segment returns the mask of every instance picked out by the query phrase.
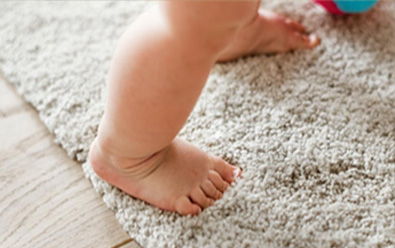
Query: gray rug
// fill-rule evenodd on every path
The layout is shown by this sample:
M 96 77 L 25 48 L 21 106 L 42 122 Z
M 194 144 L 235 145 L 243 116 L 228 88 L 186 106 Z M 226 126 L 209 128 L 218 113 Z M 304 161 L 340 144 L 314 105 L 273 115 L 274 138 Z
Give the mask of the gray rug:
M 243 179 L 229 189 L 221 200 L 197 217 L 185 217 L 161 211 L 129 196 L 99 179 L 85 162 L 83 168 L 94 187 L 130 235 L 145 247 L 395 247 L 395 1 L 383 1 L 371 12 L 361 15 L 337 17 L 329 15 L 319 7 L 309 2 L 285 2 L 271 3 L 269 7 L 298 19 L 322 38 L 322 44 L 312 51 L 269 56 L 256 56 L 218 65 L 214 68 L 202 95 L 180 136 L 198 145 L 208 152 L 221 156 L 244 169 Z M 38 111 L 43 121 L 69 155 L 82 163 L 86 160 L 89 145 L 96 135 L 99 120 L 103 112 L 103 99 L 109 62 L 117 39 L 126 27 L 146 6 L 146 2 L 0 2 L 0 68 L 8 79 Z

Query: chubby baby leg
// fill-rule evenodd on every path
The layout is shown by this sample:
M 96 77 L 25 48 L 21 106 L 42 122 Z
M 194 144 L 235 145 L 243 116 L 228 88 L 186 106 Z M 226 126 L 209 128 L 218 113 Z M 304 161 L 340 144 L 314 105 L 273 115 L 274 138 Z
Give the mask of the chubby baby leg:
M 107 102 L 104 116 L 101 122 L 98 136 L 92 145 L 89 159 L 96 173 L 105 180 L 133 196 L 165 210 L 174 211 L 184 215 L 197 214 L 220 198 L 233 179 L 238 170 L 221 159 L 208 154 L 187 142 L 175 137 L 185 122 L 198 98 L 213 64 L 217 61 L 220 54 L 233 38 L 237 31 L 254 18 L 258 6 L 257 2 L 232 2 L 168 1 L 162 3 L 141 16 L 128 29 L 120 40 L 112 62 Z
M 286 51 L 290 49 L 309 48 L 315 46 L 314 42 L 307 41 L 302 27 L 283 18 L 269 12 L 258 13 L 259 1 L 165 1 L 140 16 L 126 31 L 120 40 L 112 61 L 105 113 L 100 124 L 98 136 L 91 146 L 89 158 L 93 168 L 100 177 L 129 194 L 164 210 L 175 211 L 183 215 L 197 214 L 220 198 L 239 171 L 234 167 L 219 158 L 206 153 L 194 145 L 175 137 L 184 124 L 199 96 L 211 69 L 215 62 L 232 59 L 248 54 L 254 53 Z M 273 32 L 280 27 L 280 31 L 276 37 L 266 30 Z M 303 42 L 296 43 L 296 38 Z M 293 31 L 297 35 L 289 35 Z

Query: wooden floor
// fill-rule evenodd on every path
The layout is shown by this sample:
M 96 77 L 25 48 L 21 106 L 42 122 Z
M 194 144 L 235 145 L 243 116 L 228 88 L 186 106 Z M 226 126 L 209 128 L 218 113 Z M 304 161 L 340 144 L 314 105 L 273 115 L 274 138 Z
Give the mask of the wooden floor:
M 136 242 L 132 240 L 117 221 L 114 215 L 105 205 L 100 197 L 94 190 L 89 181 L 85 178 L 80 165 L 70 159 L 60 147 L 53 143 L 53 137 L 39 120 L 37 112 L 20 97 L 6 80 L 0 74 L 0 247 L 96 247 L 112 247 L 133 248 L 140 247 Z

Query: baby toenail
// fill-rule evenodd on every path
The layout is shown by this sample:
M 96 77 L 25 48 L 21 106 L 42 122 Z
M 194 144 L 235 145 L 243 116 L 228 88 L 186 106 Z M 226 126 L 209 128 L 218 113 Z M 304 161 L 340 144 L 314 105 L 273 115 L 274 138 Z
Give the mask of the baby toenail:
M 241 169 L 237 168 L 233 170 L 233 177 L 236 178 L 239 176 L 240 176 L 240 170 Z
M 317 42 L 318 41 L 318 37 L 315 35 L 313 34 L 309 36 L 309 42 L 312 44 Z

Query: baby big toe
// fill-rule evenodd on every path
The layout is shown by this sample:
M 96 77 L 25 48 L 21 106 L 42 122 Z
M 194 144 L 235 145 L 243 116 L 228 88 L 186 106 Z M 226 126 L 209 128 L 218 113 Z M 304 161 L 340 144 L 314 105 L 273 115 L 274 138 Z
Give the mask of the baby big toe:
M 234 171 L 238 169 L 237 168 L 233 166 L 232 166 L 220 158 L 216 157 L 215 159 L 214 157 L 214 170 L 218 172 L 223 179 L 229 183 L 231 183 L 235 181 L 235 178 Z
M 318 45 L 319 43 L 319 38 L 315 35 L 306 35 L 296 32 L 290 33 L 288 40 L 289 49 L 293 50 L 298 49 L 305 49 L 312 48 Z

